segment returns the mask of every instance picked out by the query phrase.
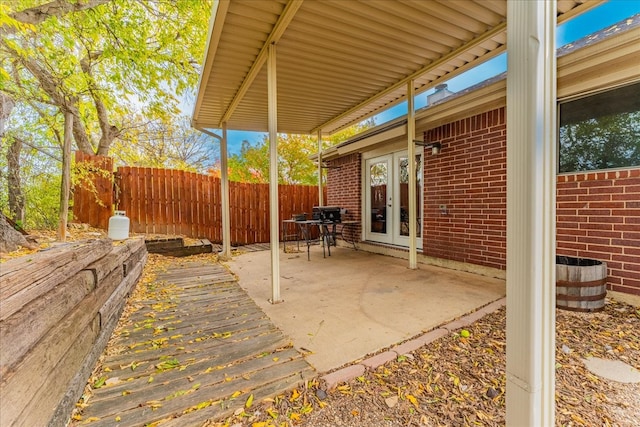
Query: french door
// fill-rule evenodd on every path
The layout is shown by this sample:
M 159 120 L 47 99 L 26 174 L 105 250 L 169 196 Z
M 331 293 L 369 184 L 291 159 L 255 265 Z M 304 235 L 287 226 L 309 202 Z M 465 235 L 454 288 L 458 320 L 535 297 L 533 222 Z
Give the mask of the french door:
M 409 247 L 409 173 L 407 152 L 403 151 L 368 159 L 365 163 L 365 236 L 367 240 Z M 422 167 L 422 155 L 416 155 L 416 211 L 417 247 L 422 248 L 422 202 L 423 198 Z

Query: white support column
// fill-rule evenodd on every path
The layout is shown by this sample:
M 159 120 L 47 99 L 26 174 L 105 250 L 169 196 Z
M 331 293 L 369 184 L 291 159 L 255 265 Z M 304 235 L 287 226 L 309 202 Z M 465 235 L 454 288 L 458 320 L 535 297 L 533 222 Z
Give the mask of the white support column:
M 269 45 L 267 62 L 268 86 L 268 117 L 269 139 L 270 165 L 269 200 L 270 198 L 270 228 L 272 299 L 269 301 L 273 304 L 281 302 L 280 291 L 279 256 L 279 225 L 278 172 L 277 128 L 277 89 L 276 66 L 276 45 L 273 43 Z
M 410 80 L 407 84 L 407 133 L 408 143 L 407 147 L 408 157 L 408 186 L 409 242 L 409 269 L 417 269 L 417 233 L 416 226 L 417 222 L 416 211 L 416 175 L 415 152 L 415 111 L 414 100 L 415 94 L 414 81 Z
M 322 161 L 323 163 L 322 154 L 322 131 L 318 130 L 317 134 L 318 154 L 318 178 L 319 194 L 318 199 L 319 197 L 319 202 L 318 206 L 324 206 L 323 194 L 322 171 Z
M 556 137 L 556 63 L 555 55 L 556 1 L 549 1 L 507 1 L 507 18 L 508 73 L 507 82 L 507 319 L 507 355 L 506 426 L 555 426 L 555 371 L 555 221 Z
M 220 149 L 221 157 L 220 161 L 221 167 L 221 176 L 222 232 L 223 245 L 221 254 L 220 255 L 223 260 L 231 260 L 230 213 L 228 166 L 228 148 L 227 125 L 225 121 L 222 125 L 222 137 L 220 141 Z

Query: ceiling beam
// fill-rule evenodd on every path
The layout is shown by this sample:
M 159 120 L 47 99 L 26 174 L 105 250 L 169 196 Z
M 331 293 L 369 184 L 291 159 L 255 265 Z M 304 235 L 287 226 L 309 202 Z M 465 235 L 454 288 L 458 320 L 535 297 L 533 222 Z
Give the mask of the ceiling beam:
M 557 18 L 557 23 L 558 25 L 569 20 L 574 18 L 579 15 L 603 3 L 608 0 L 583 0 L 583 3 L 567 11 L 561 11 L 562 1 L 558 1 L 558 12 L 562 12 Z
M 422 86 L 416 87 L 415 94 L 419 95 L 434 87 L 470 70 L 498 56 L 506 51 L 506 44 L 475 59 L 456 69 L 430 81 Z M 370 111 L 343 124 L 329 131 L 332 134 L 361 122 L 399 104 L 405 100 L 406 95 L 402 94 L 396 99 L 378 107 L 374 110 Z M 415 84 L 419 84 L 421 79 L 417 79 Z
M 269 36 L 265 41 L 261 50 L 252 65 L 250 69 L 221 119 L 220 124 L 228 122 L 241 101 L 253 83 L 267 59 L 268 55 L 269 46 L 278 42 L 302 4 L 304 0 L 290 0 L 285 7 Z
M 410 81 L 415 79 L 454 58 L 496 36 L 506 30 L 506 22 L 505 21 L 466 44 L 435 61 L 425 66 L 408 76 L 399 81 L 370 98 L 362 102 L 357 105 L 315 128 L 310 130 L 311 134 L 323 129 L 335 122 L 363 108 L 367 105 L 405 86 Z
M 384 97 L 404 86 L 408 81 L 417 79 L 428 72 L 456 56 L 460 55 L 502 32 L 506 30 L 506 22 L 504 22 L 469 43 L 464 45 L 435 62 L 431 63 L 407 77 L 384 90 L 363 102 L 320 125 L 315 128 L 310 130 L 311 134 L 324 129 L 359 110 L 372 102 Z M 559 16 L 557 20 L 558 24 L 562 23 L 603 3 L 606 0 L 585 0 L 583 3 L 568 11 Z M 390 105 L 385 105 L 385 107 L 364 115 L 355 120 L 350 121 L 348 125 L 339 126 L 336 130 L 339 130 L 372 116 L 388 108 L 401 102 L 406 97 L 401 97 Z M 494 52 L 490 57 L 494 57 L 506 50 L 504 45 L 498 52 Z M 456 71 L 456 76 L 468 68 L 465 65 Z M 450 74 L 446 74 L 446 80 L 454 76 Z M 444 80 L 441 78 L 434 81 L 433 86 L 436 82 Z M 482 56 L 482 62 L 489 59 Z M 475 66 L 478 61 L 473 61 Z

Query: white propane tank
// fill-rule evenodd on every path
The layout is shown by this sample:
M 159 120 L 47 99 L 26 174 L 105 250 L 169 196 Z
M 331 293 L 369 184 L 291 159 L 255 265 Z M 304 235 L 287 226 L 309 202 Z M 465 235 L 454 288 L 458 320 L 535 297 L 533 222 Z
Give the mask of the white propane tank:
M 123 240 L 128 238 L 129 236 L 130 219 L 126 215 L 126 211 L 120 211 L 116 210 L 114 213 L 114 216 L 110 217 L 109 221 L 108 230 L 108 237 L 114 240 Z

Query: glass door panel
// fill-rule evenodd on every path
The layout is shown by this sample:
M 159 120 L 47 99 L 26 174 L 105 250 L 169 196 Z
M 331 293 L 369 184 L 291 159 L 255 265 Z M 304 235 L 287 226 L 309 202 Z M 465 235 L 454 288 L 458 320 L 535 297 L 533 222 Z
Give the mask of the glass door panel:
M 367 210 L 366 217 L 366 236 L 367 240 L 390 243 L 392 236 L 390 224 L 392 224 L 390 216 L 393 213 L 391 209 L 391 193 L 392 187 L 390 187 L 391 169 L 392 164 L 390 155 L 377 158 L 366 161 L 366 188 L 365 201 Z
M 370 207 L 371 211 L 371 227 L 370 231 L 380 233 L 386 234 L 386 208 L 388 176 L 388 165 L 386 161 L 373 163 L 370 167 L 370 195 L 371 203 Z
M 394 229 L 395 230 L 393 243 L 398 245 L 409 246 L 409 171 L 408 156 L 406 152 L 401 152 L 394 155 L 394 164 L 396 168 L 394 189 L 395 193 L 394 198 L 397 202 Z M 421 219 L 422 205 L 422 193 L 423 189 L 422 180 L 422 156 L 417 154 L 415 158 L 416 166 L 416 214 L 415 216 L 416 224 L 417 247 L 421 249 L 422 245 L 421 233 L 422 235 L 422 223 Z
M 409 182 L 408 157 L 406 151 L 378 157 L 367 160 L 365 164 L 365 237 L 368 240 L 408 247 L 409 243 L 409 212 L 408 208 L 409 194 Z M 417 235 L 416 244 L 418 248 L 422 248 L 422 193 L 423 189 L 422 168 L 422 155 L 416 155 L 416 229 Z

